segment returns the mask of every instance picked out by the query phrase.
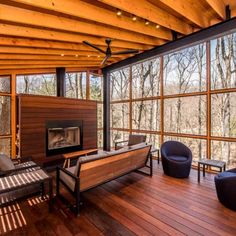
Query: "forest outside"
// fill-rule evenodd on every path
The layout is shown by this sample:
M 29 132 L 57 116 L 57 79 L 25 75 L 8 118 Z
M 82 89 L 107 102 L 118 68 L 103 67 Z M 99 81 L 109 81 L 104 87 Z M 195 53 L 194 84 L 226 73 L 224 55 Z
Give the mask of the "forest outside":
M 112 145 L 117 141 L 121 139 L 127 138 L 129 133 L 143 133 L 147 135 L 147 141 L 158 147 L 160 146 L 161 134 L 163 141 L 170 140 L 178 140 L 190 147 L 193 153 L 195 163 L 200 157 L 206 157 L 209 149 L 211 153 L 210 157 L 214 159 L 223 160 L 227 162 L 229 167 L 236 165 L 236 106 L 235 102 L 236 94 L 236 32 L 204 43 L 187 48 L 156 58 L 152 59 L 136 64 L 131 65 L 111 73 L 111 129 L 112 133 L 111 138 Z

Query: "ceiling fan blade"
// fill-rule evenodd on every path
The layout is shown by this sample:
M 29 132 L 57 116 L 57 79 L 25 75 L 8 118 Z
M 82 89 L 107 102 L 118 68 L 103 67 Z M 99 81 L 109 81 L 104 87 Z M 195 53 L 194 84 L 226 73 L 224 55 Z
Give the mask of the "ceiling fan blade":
M 130 49 L 130 50 L 119 51 L 117 52 L 113 52 L 112 55 L 116 55 L 129 54 L 134 54 L 139 53 L 139 50 L 134 49 Z
M 101 64 L 101 66 L 105 65 L 107 61 L 110 57 L 109 55 L 106 55 Z
M 106 52 L 98 47 L 92 44 L 87 41 L 83 41 L 83 43 L 101 52 L 105 54 L 106 54 Z

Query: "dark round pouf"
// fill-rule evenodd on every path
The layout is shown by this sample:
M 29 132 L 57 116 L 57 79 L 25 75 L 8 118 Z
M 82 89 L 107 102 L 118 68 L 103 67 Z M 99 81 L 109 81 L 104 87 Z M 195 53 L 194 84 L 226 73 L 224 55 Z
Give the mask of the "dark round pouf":
M 232 210 L 236 211 L 236 168 L 217 174 L 219 175 L 215 176 L 215 184 L 216 188 L 217 196 L 220 202 L 226 207 Z

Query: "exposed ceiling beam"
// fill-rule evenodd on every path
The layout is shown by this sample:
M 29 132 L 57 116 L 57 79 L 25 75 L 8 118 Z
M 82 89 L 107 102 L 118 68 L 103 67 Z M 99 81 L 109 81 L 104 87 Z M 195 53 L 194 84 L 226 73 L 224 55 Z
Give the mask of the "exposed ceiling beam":
M 33 68 L 37 69 L 46 68 L 44 69 L 50 68 L 54 69 L 59 66 L 57 65 L 54 64 L 50 65 L 0 65 L 0 70 L 6 70 L 23 69 L 28 69 Z M 88 64 L 84 65 L 67 65 L 64 67 L 69 68 L 78 68 L 78 70 L 81 70 L 83 67 L 85 71 L 85 68 L 95 69 L 99 69 L 101 67 L 98 65 L 93 65 Z
M 16 47 L 0 46 L 0 53 L 15 54 L 19 54 L 40 55 L 59 55 L 64 54 L 64 56 L 73 56 L 77 55 L 80 56 L 88 56 L 88 55 L 92 56 L 96 56 L 101 55 L 101 57 L 105 55 L 98 53 L 100 52 L 92 51 L 77 51 L 69 50 L 51 49 L 38 48 L 26 47 Z M 123 58 L 126 55 L 114 55 L 113 57 Z
M 48 28 L 54 30 L 60 30 L 71 33 L 87 34 L 90 35 L 104 37 L 108 37 L 121 40 L 138 43 L 142 43 L 152 45 L 159 45 L 164 43 L 165 41 L 160 40 L 156 38 L 139 33 L 128 31 L 110 27 L 106 25 L 102 25 L 75 20 L 48 14 L 40 13 L 36 11 L 32 11 L 15 7 L 0 4 L 0 20 L 14 23 L 28 25 L 36 27 L 42 27 L 42 21 L 43 23 L 43 27 Z M 142 26 L 145 27 L 145 25 Z
M 78 51 L 89 51 L 88 47 L 85 45 L 81 43 L 61 42 L 49 40 L 32 39 L 28 38 L 11 37 L 7 36 L 0 36 L 0 46 L 13 46 L 26 47 L 41 48 L 56 49 L 60 49 Z M 132 42 L 129 47 L 125 48 L 115 47 L 114 44 L 117 45 L 117 41 L 113 41 L 115 42 L 112 42 L 112 49 L 113 51 L 117 51 L 124 50 L 128 48 L 132 48 Z M 106 50 L 107 47 L 105 46 L 98 45 L 101 49 Z M 142 50 L 143 45 L 135 45 L 137 44 L 133 45 L 137 47 L 141 47 L 138 49 Z M 92 52 L 96 52 L 96 51 L 91 48 Z
M 61 13 L 80 18 L 98 22 L 103 24 L 110 25 L 121 28 L 121 29 L 130 30 L 141 33 L 165 39 L 171 39 L 171 34 L 168 30 L 164 29 L 160 29 L 156 30 L 155 28 L 149 28 L 144 31 L 144 26 L 142 22 L 133 22 L 130 18 L 126 17 L 117 17 L 116 12 L 113 12 L 82 1 L 74 0 L 7 0 L 5 1 L 0 1 L 6 4 L 13 4 L 20 7 L 29 6 L 31 7 L 31 9 L 37 8 L 37 11 L 40 11 L 40 9 L 49 11 L 53 11 L 54 14 Z
M 143 18 L 160 25 L 180 33 L 185 34 L 189 34 L 193 32 L 193 28 L 189 25 L 183 21 L 158 7 L 154 5 L 146 0 L 131 1 L 123 0 L 99 0 L 99 1 L 120 9 L 124 11 L 128 12 Z
M 71 65 L 69 66 L 76 65 L 87 65 L 85 64 L 94 65 L 100 65 L 102 60 L 95 60 L 97 61 L 92 60 L 88 59 L 90 60 L 82 60 L 74 61 L 68 60 L 70 61 L 65 61 L 57 60 L 59 61 L 51 60 L 0 60 L 0 65 L 48 65 L 46 64 L 53 65 Z M 108 62 L 109 64 L 109 61 Z
M 195 1 L 189 2 L 190 1 L 176 0 L 158 0 L 167 6 L 180 14 L 195 24 L 201 28 L 204 28 L 210 26 L 210 20 L 205 17 L 204 16 L 198 7 L 196 6 Z
M 0 69 L 0 74 L 6 74 L 13 73 L 17 75 L 25 75 L 30 74 L 28 75 L 37 74 L 43 74 L 41 73 L 47 74 L 56 73 L 56 67 L 42 68 L 36 68 L 35 69 L 34 64 L 31 69 L 29 68 L 26 69 L 26 68 L 5 69 Z M 66 67 L 66 72 L 72 73 L 75 72 L 83 72 L 89 70 L 93 71 L 97 71 L 100 69 L 97 67 Z
M 213 9 L 218 15 L 219 16 L 220 16 L 224 21 L 226 17 L 225 12 L 225 8 L 226 6 L 222 0 L 206 0 L 206 1 Z
M 105 43 L 105 38 L 83 35 L 68 33 L 43 29 L 29 28 L 31 27 L 13 25 L 4 23 L 0 23 L 0 35 L 9 36 L 21 37 L 32 38 L 48 40 L 54 40 L 66 42 L 78 43 L 82 43 L 82 41 L 87 40 L 97 45 L 106 46 Z M 141 50 L 142 47 L 144 50 L 152 48 L 154 46 L 151 46 L 139 44 L 128 42 L 117 40 L 115 40 L 111 42 L 113 46 L 117 47 L 118 44 L 123 48 L 137 49 Z
M 32 54 L 34 55 L 20 54 L 0 54 L 0 60 L 45 60 L 65 61 L 78 61 L 83 60 L 96 61 L 100 61 L 104 58 L 102 56 L 98 57 L 96 56 L 98 55 L 88 57 L 86 56 L 77 56 L 79 57 L 71 56 L 64 56 L 56 55 L 58 56 L 52 55 L 38 55 Z M 111 57 L 113 58 L 110 58 L 111 61 L 115 61 L 120 58 Z

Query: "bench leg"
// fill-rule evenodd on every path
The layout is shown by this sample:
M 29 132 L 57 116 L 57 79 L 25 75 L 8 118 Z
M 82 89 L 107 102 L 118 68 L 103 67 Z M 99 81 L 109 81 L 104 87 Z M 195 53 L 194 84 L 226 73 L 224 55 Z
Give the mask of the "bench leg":
M 198 182 L 200 182 L 200 163 L 198 163 Z
M 43 181 L 40 185 L 41 185 L 41 199 L 44 200 L 45 193 L 45 189 Z
M 205 164 L 203 164 L 203 177 L 205 177 Z
M 56 181 L 56 195 L 59 196 L 60 192 L 59 194 L 60 189 L 59 191 L 60 185 L 60 173 L 59 168 L 57 168 Z
M 49 180 L 49 212 L 51 212 L 53 208 L 53 181 L 51 177 Z
M 80 210 L 80 183 L 79 179 L 76 183 L 75 190 L 75 196 L 76 200 L 75 198 L 76 202 L 75 211 L 76 216 L 79 216 Z

